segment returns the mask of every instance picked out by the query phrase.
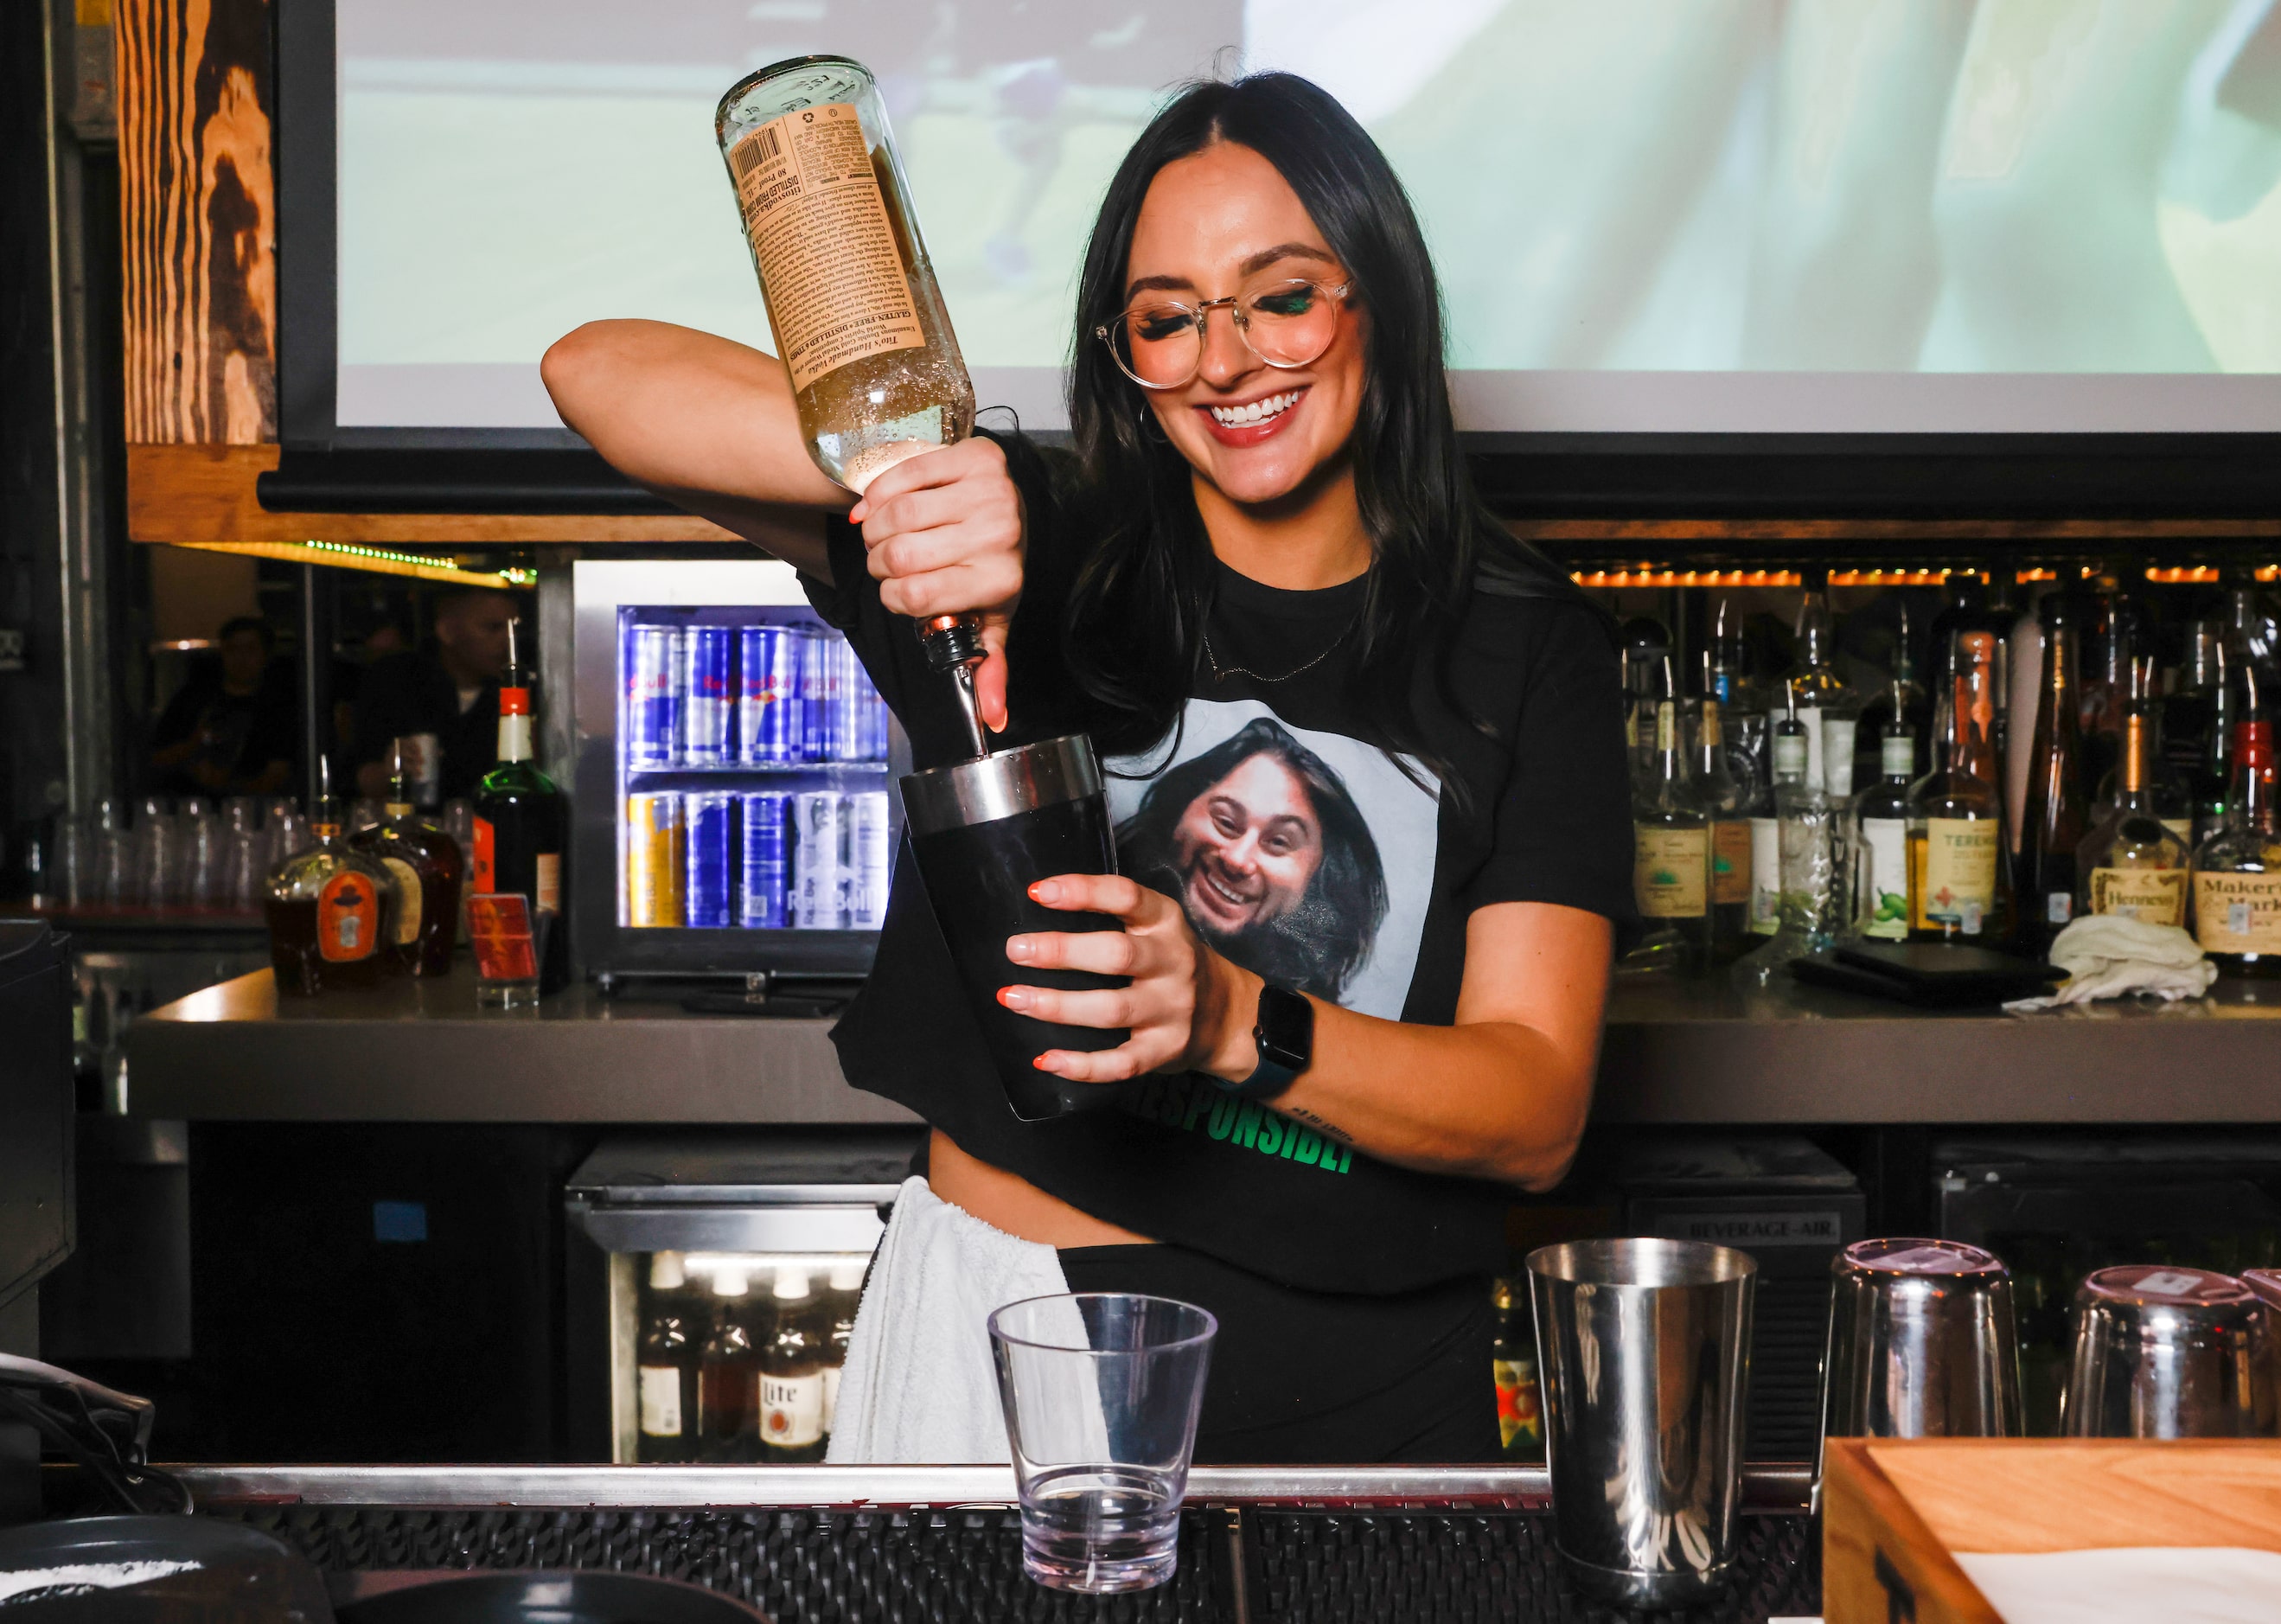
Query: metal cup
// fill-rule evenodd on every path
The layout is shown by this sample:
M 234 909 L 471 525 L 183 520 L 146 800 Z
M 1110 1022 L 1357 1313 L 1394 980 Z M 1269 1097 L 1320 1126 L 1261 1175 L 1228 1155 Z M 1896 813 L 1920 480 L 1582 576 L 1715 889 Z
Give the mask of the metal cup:
M 2140 1264 L 2104 1268 L 2087 1276 L 2075 1295 L 2073 1355 L 2061 1407 L 2061 1432 L 2068 1436 L 2166 1438 L 2254 1435 L 2259 1429 L 2259 1396 L 2266 1354 L 2263 1316 L 2257 1298 L 2238 1279 L 2215 1272 L 2166 1264 Z
M 1756 1263 L 1747 1253 L 1701 1242 L 1623 1238 L 1543 1247 L 1528 1257 L 1544 1403 L 1556 1543 L 1579 1588 L 1597 1598 L 1629 1606 L 1679 1606 L 1713 1594 L 1727 1582 L 1735 1556 L 1745 1392 Z
M 2264 1356 L 2258 1395 L 2260 1407 L 2258 1431 L 2261 1435 L 2273 1435 L 2281 1427 L 2281 1269 L 2252 1269 L 2244 1271 L 2238 1278 L 2258 1300 L 2263 1321 L 2262 1344 Z
M 2022 1431 L 2018 1346 L 2011 1280 L 2002 1261 L 1981 1249 L 1946 1240 L 1891 1238 L 1862 1241 L 1846 1248 L 1832 1260 L 1833 1290 L 1823 1398 L 1823 1437 L 2012 1436 Z

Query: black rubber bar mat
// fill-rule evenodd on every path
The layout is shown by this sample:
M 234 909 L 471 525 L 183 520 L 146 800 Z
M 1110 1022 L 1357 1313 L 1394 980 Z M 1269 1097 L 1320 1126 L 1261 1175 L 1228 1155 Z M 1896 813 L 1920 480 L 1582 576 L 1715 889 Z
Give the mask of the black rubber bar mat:
M 782 1624 L 1744 1624 L 1819 1612 L 1819 1545 L 1805 1517 L 1744 1517 L 1735 1581 L 1718 1603 L 1686 1611 L 1623 1615 L 1576 1597 L 1552 1550 L 1544 1514 L 1502 1510 L 1295 1510 L 1190 1506 L 1183 1513 L 1179 1573 L 1167 1586 L 1118 1597 L 1079 1597 L 1042 1589 L 1021 1574 L 1018 1514 L 1004 1509 L 844 1512 L 804 1510 L 487 1510 L 223 1504 L 205 1511 L 272 1533 L 329 1572 L 397 1568 L 602 1568 L 685 1579 L 740 1597 Z

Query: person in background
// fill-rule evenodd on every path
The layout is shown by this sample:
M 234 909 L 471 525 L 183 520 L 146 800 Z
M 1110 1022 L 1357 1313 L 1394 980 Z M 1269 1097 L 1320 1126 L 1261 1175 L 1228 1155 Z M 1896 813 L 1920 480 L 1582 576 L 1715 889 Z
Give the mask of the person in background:
M 390 655 L 374 662 L 364 673 L 357 701 L 352 753 L 357 793 L 375 797 L 387 793 L 391 743 L 398 738 L 432 737 L 440 755 L 439 800 L 469 797 L 497 760 L 498 689 L 506 667 L 510 623 L 517 611 L 509 593 L 484 589 L 468 589 L 449 593 L 436 603 L 433 638 L 417 651 Z
M 217 637 L 219 661 L 201 668 L 172 699 L 156 726 L 151 765 L 157 793 L 184 795 L 275 794 L 286 789 L 296 753 L 297 717 L 290 684 L 271 677 L 276 634 L 258 616 L 239 616 L 224 623 Z

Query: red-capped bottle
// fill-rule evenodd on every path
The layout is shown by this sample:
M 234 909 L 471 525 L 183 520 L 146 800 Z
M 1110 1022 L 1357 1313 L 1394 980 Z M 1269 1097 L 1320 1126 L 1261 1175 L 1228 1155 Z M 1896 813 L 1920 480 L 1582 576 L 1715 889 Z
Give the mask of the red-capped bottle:
M 476 894 L 521 894 L 528 899 L 534 923 L 545 918 L 542 986 L 549 990 L 562 984 L 567 965 L 566 797 L 533 762 L 532 690 L 514 655 L 514 623 L 510 623 L 510 670 L 499 693 L 499 763 L 483 778 L 475 797 L 473 848 L 469 855 L 468 890 Z
M 2281 978 L 2281 801 L 2277 801 L 2277 778 L 2272 723 L 2253 717 L 2234 728 L 2234 777 L 2226 824 L 2203 840 L 2192 859 L 2194 929 L 2199 943 L 2223 975 Z

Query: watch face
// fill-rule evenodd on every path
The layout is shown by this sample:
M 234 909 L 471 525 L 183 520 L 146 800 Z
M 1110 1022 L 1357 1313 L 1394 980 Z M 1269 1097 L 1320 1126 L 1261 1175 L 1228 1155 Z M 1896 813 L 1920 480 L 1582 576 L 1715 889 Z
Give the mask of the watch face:
M 1283 988 L 1270 986 L 1262 990 L 1258 1006 L 1256 1037 L 1262 1053 L 1295 1070 L 1303 1068 L 1311 1062 L 1314 1017 L 1313 1007 L 1303 995 Z

